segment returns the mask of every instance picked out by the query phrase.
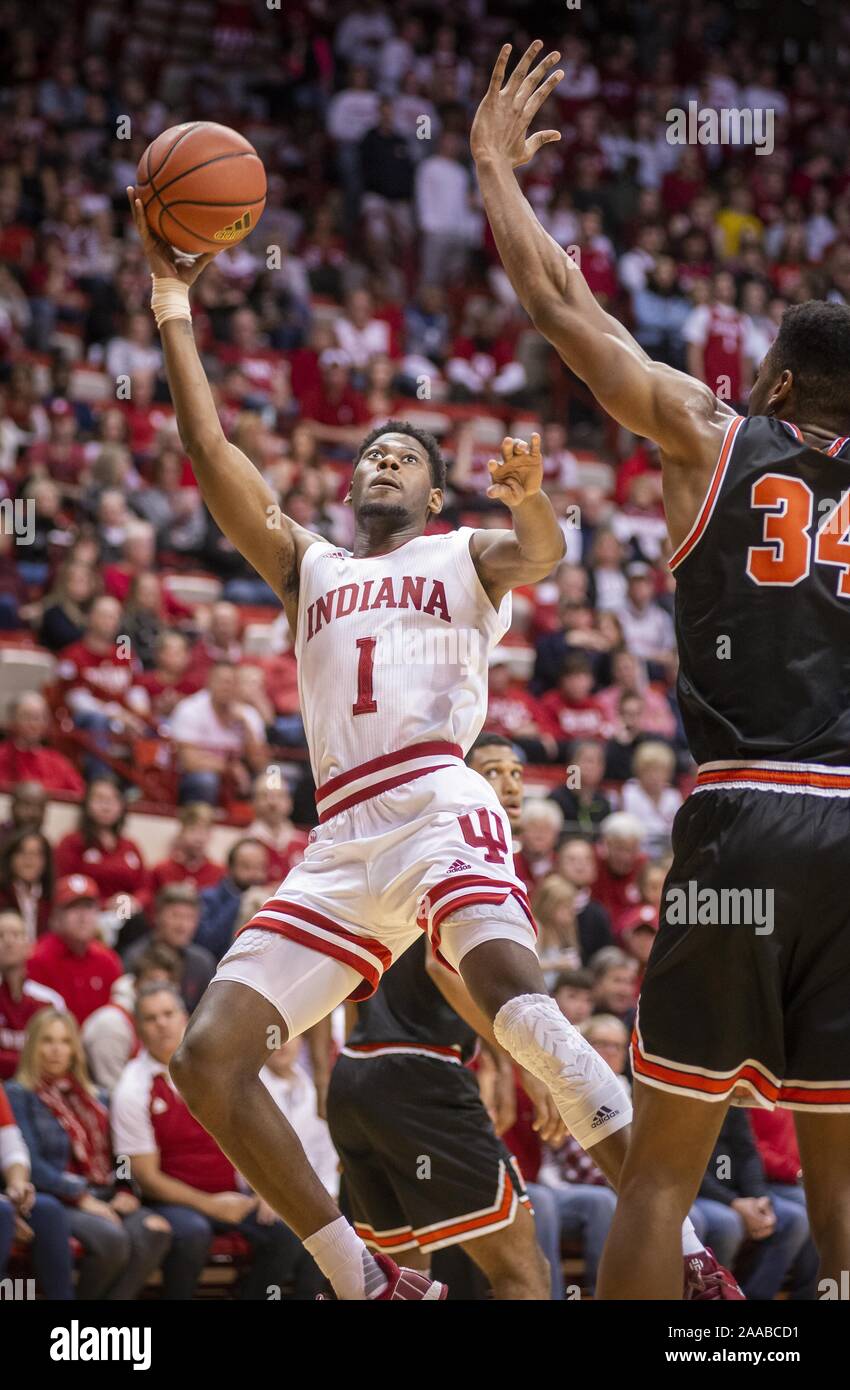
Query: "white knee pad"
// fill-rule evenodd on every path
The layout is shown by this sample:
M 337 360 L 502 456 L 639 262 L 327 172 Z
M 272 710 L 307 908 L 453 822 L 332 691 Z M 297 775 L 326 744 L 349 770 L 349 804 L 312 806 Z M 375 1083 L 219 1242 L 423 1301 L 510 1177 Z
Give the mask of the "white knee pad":
M 570 1133 L 585 1150 L 611 1135 L 631 1121 L 631 1104 L 621 1083 L 608 1065 L 564 1016 L 553 999 L 540 993 L 515 997 L 502 1006 L 493 1022 L 496 1039 L 518 1063 L 547 1086 Z

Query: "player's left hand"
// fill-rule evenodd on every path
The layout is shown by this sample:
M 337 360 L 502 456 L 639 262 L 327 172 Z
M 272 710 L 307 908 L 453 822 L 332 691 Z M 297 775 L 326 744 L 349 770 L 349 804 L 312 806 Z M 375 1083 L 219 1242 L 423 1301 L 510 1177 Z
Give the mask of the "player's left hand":
M 560 58 L 558 51 L 551 52 L 530 72 L 531 66 L 543 47 L 542 41 L 537 40 L 530 45 L 503 86 L 511 45 L 504 45 L 495 64 L 488 89 L 477 110 L 470 133 L 470 145 L 474 160 L 495 159 L 507 160 L 512 168 L 527 163 L 544 144 L 560 140 L 560 131 L 545 130 L 528 137 L 527 132 L 539 109 L 564 76 L 563 70 L 551 71 Z
M 264 1199 L 260 1199 L 256 1209 L 256 1217 L 258 1224 L 265 1226 L 273 1225 L 278 1219 L 277 1213 L 274 1210 Z
M 128 186 L 126 191 L 135 226 L 141 240 L 144 253 L 153 275 L 158 278 L 175 278 L 191 286 L 219 250 L 203 254 L 193 261 L 180 257 L 165 242 L 154 236 L 147 221 L 142 202 L 133 186 Z
M 522 1086 L 534 1106 L 534 1119 L 531 1126 L 543 1141 L 553 1147 L 559 1146 L 567 1135 L 567 1131 L 556 1105 L 548 1089 L 538 1078 L 523 1070 L 522 1075 Z
M 540 435 L 533 432 L 530 444 L 523 440 L 506 437 L 501 444 L 501 462 L 494 459 L 489 460 L 488 467 L 491 477 L 491 485 L 487 490 L 487 496 L 503 502 L 510 508 L 515 508 L 530 497 L 541 491 L 543 479 L 543 464 Z

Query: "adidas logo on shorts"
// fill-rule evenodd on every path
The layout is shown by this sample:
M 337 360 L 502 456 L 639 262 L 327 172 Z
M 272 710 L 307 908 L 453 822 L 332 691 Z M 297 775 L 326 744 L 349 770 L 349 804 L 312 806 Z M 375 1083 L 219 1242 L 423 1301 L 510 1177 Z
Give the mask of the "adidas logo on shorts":
M 469 864 L 457 858 L 449 867 L 446 872 L 450 874 L 470 869 L 472 867 Z
M 614 1118 L 619 1112 L 603 1105 L 596 1112 L 591 1123 L 591 1129 L 594 1129 Z

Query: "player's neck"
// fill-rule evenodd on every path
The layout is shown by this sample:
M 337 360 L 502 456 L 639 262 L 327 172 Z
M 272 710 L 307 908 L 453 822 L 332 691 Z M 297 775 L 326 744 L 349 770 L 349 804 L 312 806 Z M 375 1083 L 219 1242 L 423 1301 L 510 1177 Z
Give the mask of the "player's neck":
M 811 423 L 803 419 L 798 419 L 788 422 L 795 424 L 802 434 L 806 443 L 815 448 L 828 447 L 834 440 L 842 435 L 844 431 L 840 425 L 827 425 Z
M 356 558 L 367 558 L 392 552 L 414 539 L 418 538 L 422 533 L 414 523 L 399 528 L 375 518 L 370 520 L 373 524 L 369 525 L 364 521 L 356 524 L 352 554 Z

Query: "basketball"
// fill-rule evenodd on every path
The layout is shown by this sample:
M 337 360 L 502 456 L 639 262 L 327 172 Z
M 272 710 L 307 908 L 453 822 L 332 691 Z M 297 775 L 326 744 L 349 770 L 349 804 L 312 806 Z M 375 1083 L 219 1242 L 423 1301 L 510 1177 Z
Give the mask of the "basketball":
M 238 243 L 253 230 L 264 210 L 267 186 L 264 167 L 252 144 L 235 130 L 214 122 L 198 121 L 171 127 L 159 135 L 147 148 L 138 163 L 136 187 L 152 232 L 162 240 L 184 253 L 200 254 Z

